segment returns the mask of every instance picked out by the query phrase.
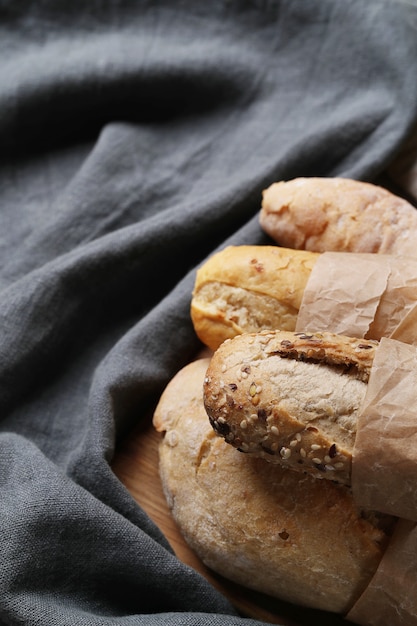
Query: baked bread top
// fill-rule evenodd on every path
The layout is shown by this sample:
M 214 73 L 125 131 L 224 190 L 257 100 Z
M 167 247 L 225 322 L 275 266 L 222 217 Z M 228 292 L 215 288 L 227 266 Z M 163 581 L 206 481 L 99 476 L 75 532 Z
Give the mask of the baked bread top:
M 241 335 L 224 342 L 213 355 L 204 381 L 204 404 L 214 430 L 230 444 L 247 454 L 261 457 L 272 463 L 278 463 L 302 472 L 308 472 L 318 478 L 324 478 L 350 485 L 352 458 L 358 418 L 367 387 L 367 382 L 378 342 L 346 337 L 329 333 L 307 333 L 276 331 L 265 332 Z
M 310 177 L 277 182 L 264 190 L 260 215 L 260 223 L 264 231 L 278 244 L 286 247 L 320 252 L 329 251 L 362 252 L 400 254 L 413 257 L 417 257 L 417 211 L 410 203 L 385 189 L 374 184 L 343 178 L 328 178 Z

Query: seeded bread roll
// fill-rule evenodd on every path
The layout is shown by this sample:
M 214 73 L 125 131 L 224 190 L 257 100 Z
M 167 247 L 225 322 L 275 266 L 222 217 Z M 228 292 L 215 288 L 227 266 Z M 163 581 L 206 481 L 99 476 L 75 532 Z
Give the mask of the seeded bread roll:
M 410 203 L 379 186 L 368 183 L 342 178 L 316 178 L 312 177 L 274 183 L 264 191 L 260 216 L 260 223 L 264 231 L 278 244 L 286 247 L 320 252 L 329 251 L 362 252 L 399 254 L 413 257 L 417 257 L 417 211 Z
M 308 334 L 279 331 L 265 331 L 261 333 L 241 335 L 222 344 L 212 357 L 204 384 L 204 404 L 214 430 L 228 442 L 241 451 L 315 476 L 350 485 L 352 456 L 358 416 L 365 393 L 377 342 L 370 340 L 355 339 L 327 333 Z
M 154 415 L 154 428 L 164 433 L 160 446 L 160 474 L 167 502 L 186 541 L 208 567 L 227 579 L 282 600 L 312 608 L 345 614 L 365 589 L 377 568 L 388 540 L 393 519 L 358 510 L 347 487 L 327 481 L 321 481 L 241 453 L 215 434 L 207 418 L 202 399 L 203 382 L 210 359 L 203 359 L 185 366 L 168 385 L 161 398 Z
M 245 332 L 256 332 L 268 328 L 280 328 L 284 330 L 294 330 L 305 287 L 313 267 L 319 255 L 311 252 L 287 249 L 276 246 L 256 246 L 231 246 L 213 255 L 197 272 L 191 305 L 191 316 L 196 333 L 203 343 L 214 350 L 226 339 Z

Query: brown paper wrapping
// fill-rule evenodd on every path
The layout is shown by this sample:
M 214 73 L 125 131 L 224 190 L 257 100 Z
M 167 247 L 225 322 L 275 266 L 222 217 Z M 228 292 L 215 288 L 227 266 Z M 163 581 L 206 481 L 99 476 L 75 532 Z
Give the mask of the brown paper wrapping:
M 390 336 L 392 339 L 396 339 L 405 343 L 412 344 L 416 344 L 417 326 L 417 303 L 403 318 L 395 329 Z
M 417 626 L 417 568 L 416 564 L 417 556 L 417 523 L 406 520 L 399 520 L 383 557 L 375 574 L 365 591 L 347 615 L 347 619 L 363 626 Z
M 417 625 L 417 389 L 417 347 L 389 338 L 382 338 L 376 351 L 365 398 L 358 424 L 352 467 L 352 489 L 355 500 L 365 509 L 376 510 L 399 517 L 394 534 L 375 574 L 369 585 L 348 615 L 348 619 L 364 626 L 378 626 Z
M 308 331 L 312 332 L 329 331 L 349 336 L 379 339 L 383 336 L 390 336 L 417 305 L 417 260 L 386 255 L 325 252 L 317 260 L 307 283 L 297 320 L 296 331 Z M 417 343 L 417 325 L 413 333 L 413 323 L 408 326 L 408 343 Z
M 399 517 L 417 521 L 417 347 L 406 344 L 392 339 L 382 338 L 376 351 L 363 406 L 358 421 L 352 464 L 352 488 L 355 499 L 360 506 L 366 509 L 379 511 Z
M 315 264 L 306 288 L 297 323 L 297 331 L 319 332 L 324 330 L 357 337 L 380 339 L 375 358 L 362 411 L 359 420 L 352 466 L 352 488 L 354 496 L 360 506 L 390 514 L 399 518 L 393 535 L 373 579 L 349 613 L 347 619 L 363 626 L 417 626 L 417 265 L 414 260 L 380 255 L 342 253 L 324 253 Z

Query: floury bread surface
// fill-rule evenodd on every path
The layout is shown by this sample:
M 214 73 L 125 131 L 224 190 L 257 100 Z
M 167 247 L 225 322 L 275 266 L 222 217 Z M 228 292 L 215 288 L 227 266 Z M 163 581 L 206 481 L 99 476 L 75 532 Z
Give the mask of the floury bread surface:
M 265 331 L 261 333 L 240 335 L 223 343 L 213 355 L 204 382 L 204 401 L 206 410 L 214 430 L 230 444 L 248 455 L 260 457 L 304 473 L 350 485 L 353 447 L 355 441 L 358 417 L 364 397 L 377 343 L 369 340 L 355 339 L 327 333 L 296 333 L 281 331 Z
M 154 415 L 154 427 L 163 434 L 160 446 L 160 473 L 166 498 L 173 515 L 185 539 L 206 565 L 224 577 L 248 587 L 292 603 L 343 614 L 348 611 L 369 583 L 383 555 L 393 520 L 358 510 L 347 487 L 327 481 L 322 481 L 241 453 L 215 434 L 208 420 L 202 401 L 202 388 L 209 360 L 203 359 L 187 365 L 169 384 L 163 394 Z
M 299 178 L 274 183 L 263 192 L 262 206 L 260 214 L 260 223 L 264 231 L 278 244 L 285 247 L 319 252 L 335 251 L 397 254 L 417 258 L 417 211 L 410 203 L 381 187 L 373 184 L 344 178 L 312 178 Z
M 319 255 L 311 252 L 287 249 L 276 246 L 248 246 L 230 246 L 212 256 L 197 272 L 191 305 L 191 316 L 196 333 L 204 344 L 214 350 L 226 339 L 247 332 L 257 332 L 266 328 L 279 328 L 285 330 L 294 330 L 304 291 L 312 269 Z

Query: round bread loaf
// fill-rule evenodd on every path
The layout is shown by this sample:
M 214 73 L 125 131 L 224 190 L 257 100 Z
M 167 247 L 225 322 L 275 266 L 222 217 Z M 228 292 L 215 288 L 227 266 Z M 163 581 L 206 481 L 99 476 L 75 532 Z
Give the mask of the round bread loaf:
M 260 220 L 261 227 L 278 244 L 286 247 L 320 252 L 329 251 L 362 252 L 399 254 L 413 257 L 417 257 L 417 211 L 410 203 L 381 187 L 373 184 L 344 178 L 326 178 L 310 177 L 277 182 L 273 184 L 263 192 Z
M 154 427 L 163 434 L 160 446 L 160 474 L 167 502 L 185 539 L 206 565 L 224 577 L 252 589 L 289 602 L 313 608 L 345 614 L 365 589 L 377 568 L 388 540 L 393 519 L 362 511 L 357 508 L 347 487 L 301 474 L 241 453 L 216 435 L 209 422 L 203 405 L 202 390 L 209 359 L 202 359 L 188 365 L 175 376 L 163 393 L 154 415 Z

